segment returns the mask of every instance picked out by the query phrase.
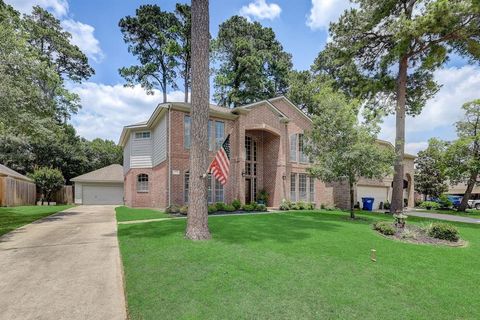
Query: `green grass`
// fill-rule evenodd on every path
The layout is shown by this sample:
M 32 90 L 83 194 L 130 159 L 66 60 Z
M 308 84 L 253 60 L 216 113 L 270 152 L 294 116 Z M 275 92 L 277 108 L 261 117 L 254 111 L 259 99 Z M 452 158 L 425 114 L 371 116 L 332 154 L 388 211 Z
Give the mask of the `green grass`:
M 57 206 L 30 206 L 8 207 L 0 207 L 0 236 L 29 223 L 52 214 L 62 211 L 73 206 L 69 205 L 59 205 Z
M 330 212 L 290 212 L 281 214 L 214 217 L 208 219 L 213 239 L 206 242 L 193 242 L 183 239 L 186 220 L 174 220 L 119 226 L 119 240 L 124 267 L 129 314 L 131 319 L 477 319 L 480 306 L 479 292 L 480 282 L 480 225 L 457 224 L 461 235 L 470 245 L 464 248 L 439 247 L 403 243 L 387 239 L 375 233 L 370 227 L 375 220 L 389 218 L 381 214 L 358 214 L 363 220 L 349 221 L 346 213 Z M 369 257 L 371 248 L 377 249 L 378 263 L 371 262 Z M 408 223 L 429 222 L 412 216 Z
M 123 206 L 116 208 L 116 218 L 119 222 L 123 221 L 144 220 L 162 218 L 169 218 L 169 215 L 161 211 L 150 209 L 143 209 L 131 208 Z
M 472 209 L 467 209 L 466 212 L 459 212 L 455 210 L 451 209 L 445 210 L 432 210 L 422 209 L 418 209 L 415 211 L 431 213 L 445 214 L 474 218 L 480 218 L 480 210 Z

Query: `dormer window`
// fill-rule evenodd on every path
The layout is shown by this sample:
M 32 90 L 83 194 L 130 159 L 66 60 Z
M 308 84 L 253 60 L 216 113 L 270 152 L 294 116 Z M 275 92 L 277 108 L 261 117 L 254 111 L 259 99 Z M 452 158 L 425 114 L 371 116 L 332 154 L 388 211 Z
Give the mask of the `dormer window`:
M 151 134 L 150 131 L 143 131 L 139 132 L 135 132 L 135 139 L 150 139 Z

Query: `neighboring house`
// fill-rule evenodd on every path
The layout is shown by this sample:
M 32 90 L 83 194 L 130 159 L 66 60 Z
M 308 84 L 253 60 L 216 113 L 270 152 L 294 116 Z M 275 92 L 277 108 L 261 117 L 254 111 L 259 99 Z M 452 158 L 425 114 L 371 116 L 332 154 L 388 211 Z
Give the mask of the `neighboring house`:
M 465 183 L 458 183 L 460 184 L 453 185 L 449 185 L 449 190 L 445 193 L 448 194 L 453 195 L 464 196 L 465 192 L 467 188 L 467 184 Z M 480 199 L 480 186 L 475 185 L 472 191 L 472 193 L 470 199 L 475 200 Z
M 393 179 L 393 175 L 390 175 L 382 179 L 369 179 L 361 178 L 355 187 L 354 194 L 354 202 L 359 203 L 362 207 L 362 198 L 367 197 L 373 197 L 374 199 L 373 209 L 380 209 L 381 205 L 391 201 L 393 186 L 392 188 Z M 414 201 L 415 197 L 414 192 L 414 163 L 415 155 L 405 154 L 404 159 L 404 188 L 403 193 L 404 205 L 408 207 L 414 207 Z M 350 200 L 347 183 L 336 183 L 331 185 L 334 187 L 334 202 L 337 207 L 345 209 L 349 208 L 350 204 Z M 389 142 L 382 140 L 376 140 L 379 144 L 388 148 L 394 149 L 394 146 Z
M 269 195 L 268 206 L 279 206 L 283 199 L 294 201 L 314 202 L 317 206 L 334 204 L 334 185 L 327 187 L 325 183 L 308 175 L 309 160 L 304 151 L 304 133 L 309 131 L 312 126 L 311 119 L 286 98 L 282 96 L 232 109 L 211 105 L 208 129 L 209 149 L 209 160 L 213 159 L 216 151 L 227 135 L 231 133 L 231 164 L 229 180 L 225 186 L 208 176 L 208 202 L 230 202 L 235 199 L 248 203 L 255 200 L 259 190 L 266 190 Z M 157 106 L 150 118 L 146 121 L 124 127 L 119 142 L 124 151 L 125 204 L 134 207 L 151 207 L 164 208 L 171 204 L 183 205 L 188 203 L 189 175 L 189 151 L 191 144 L 191 128 L 190 105 L 185 103 L 164 103 Z
M 0 206 L 34 205 L 36 202 L 36 187 L 33 180 L 5 166 L 0 164 Z
M 124 203 L 124 184 L 123 167 L 118 164 L 112 164 L 112 165 L 81 175 L 71 179 L 75 184 L 75 204 L 92 205 L 120 205 Z

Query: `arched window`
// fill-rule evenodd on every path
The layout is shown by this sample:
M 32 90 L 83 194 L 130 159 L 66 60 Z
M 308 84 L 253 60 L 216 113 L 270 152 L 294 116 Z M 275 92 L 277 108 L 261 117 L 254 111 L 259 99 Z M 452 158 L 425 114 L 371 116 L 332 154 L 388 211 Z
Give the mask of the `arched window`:
M 137 192 L 148 192 L 149 190 L 149 178 L 147 174 L 140 174 L 138 175 L 137 176 Z

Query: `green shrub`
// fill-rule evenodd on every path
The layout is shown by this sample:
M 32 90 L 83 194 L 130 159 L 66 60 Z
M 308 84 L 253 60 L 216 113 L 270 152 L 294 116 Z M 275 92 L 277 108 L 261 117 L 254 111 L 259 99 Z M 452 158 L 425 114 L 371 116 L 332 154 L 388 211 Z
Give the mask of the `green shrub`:
M 423 200 L 419 199 L 415 199 L 414 204 L 415 202 L 415 207 L 420 207 L 423 202 Z
M 255 202 L 253 201 L 249 204 L 252 206 L 253 210 L 256 210 L 258 206 L 259 205 Z
M 262 189 L 263 190 L 260 190 L 257 196 L 257 201 L 261 202 L 263 204 L 268 204 L 269 194 L 266 190 Z
M 389 202 L 387 201 L 386 201 L 383 206 L 384 209 L 386 210 L 390 210 L 390 206 L 391 206 Z
M 441 206 L 437 203 L 432 201 L 425 201 L 421 203 L 420 207 L 423 208 L 430 210 L 431 209 L 439 209 L 440 207 Z
M 208 206 L 208 213 L 214 213 L 218 211 L 216 205 L 212 204 L 211 204 L 209 205 Z
M 262 204 L 258 204 L 256 208 L 256 211 L 266 211 L 266 205 Z
M 374 224 L 373 228 L 379 232 L 385 235 L 394 235 L 396 231 L 396 230 L 392 223 L 387 221 L 379 221 Z
M 443 194 L 439 197 L 438 201 L 440 208 L 445 209 L 447 209 L 453 206 L 453 203 L 448 199 L 447 195 Z
M 224 211 L 231 212 L 236 211 L 236 208 L 231 204 L 230 205 L 226 205 L 225 204 Z
M 320 206 L 320 210 L 321 208 L 322 210 L 326 209 L 325 203 L 324 205 L 323 202 Z
M 180 208 L 179 210 L 180 214 L 185 215 L 187 215 L 188 211 L 188 206 L 185 205 L 181 207 Z
M 316 203 L 310 202 L 306 204 L 306 209 L 309 210 L 314 210 L 316 205 L 314 204 Z
M 234 206 L 236 210 L 239 210 L 241 208 L 241 204 L 240 200 L 236 199 L 234 199 L 231 204 L 232 205 Z
M 226 204 L 223 202 L 218 202 L 216 203 L 215 204 L 215 205 L 218 211 L 225 211 Z
M 178 205 L 174 204 L 173 204 L 169 206 L 165 209 L 166 214 L 167 213 L 174 214 L 176 213 L 179 213 L 180 211 L 180 207 Z
M 429 236 L 439 239 L 451 241 L 455 242 L 459 240 L 459 234 L 458 229 L 454 226 L 446 223 L 436 222 L 437 223 L 432 223 L 428 228 L 428 232 Z
M 301 201 L 300 201 L 296 202 L 297 211 L 298 210 L 305 210 L 306 208 L 306 206 L 305 202 Z
M 282 201 L 279 207 L 280 210 L 286 211 L 290 210 L 291 203 L 288 201 L 284 199 L 282 199 Z
M 253 211 L 255 210 L 255 206 L 254 206 L 251 204 L 246 204 L 242 206 L 242 210 L 247 211 Z

